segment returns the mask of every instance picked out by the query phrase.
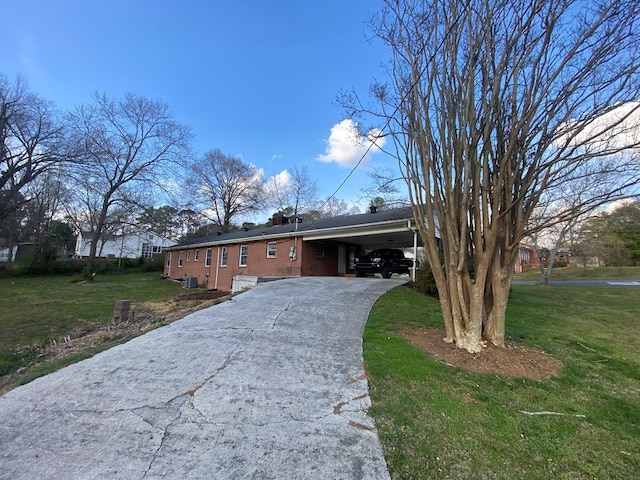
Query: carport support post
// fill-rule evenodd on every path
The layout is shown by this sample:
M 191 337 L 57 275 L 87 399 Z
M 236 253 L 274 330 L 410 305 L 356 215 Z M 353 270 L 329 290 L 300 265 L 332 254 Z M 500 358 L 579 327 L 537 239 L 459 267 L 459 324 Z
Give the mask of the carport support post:
M 414 258 L 412 270 L 412 281 L 415 282 L 416 280 L 416 274 L 417 252 L 417 237 L 418 233 L 416 229 L 412 229 L 413 233 L 413 258 Z

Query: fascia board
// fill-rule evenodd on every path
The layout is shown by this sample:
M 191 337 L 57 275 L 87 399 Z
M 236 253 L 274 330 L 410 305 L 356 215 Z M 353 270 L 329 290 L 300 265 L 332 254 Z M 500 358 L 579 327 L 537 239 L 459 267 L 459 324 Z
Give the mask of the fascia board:
M 390 233 L 404 232 L 408 230 L 408 224 L 407 219 L 403 220 L 396 220 L 384 222 L 379 222 L 354 226 L 348 226 L 329 228 L 320 230 L 303 232 L 303 240 L 305 241 L 329 239 L 339 237 L 343 238 Z
M 290 232 L 278 234 L 262 234 L 253 236 L 222 240 L 218 240 L 186 245 L 181 245 L 165 248 L 164 251 L 172 251 L 199 248 L 207 248 L 232 244 L 241 244 L 264 240 L 271 240 L 287 238 L 300 237 L 302 236 L 302 232 Z
M 241 244 L 258 241 L 265 240 L 274 240 L 286 238 L 301 237 L 303 232 L 288 232 L 286 233 L 265 235 L 258 235 L 249 237 L 245 237 L 214 242 L 213 246 L 220 245 L 237 244 Z

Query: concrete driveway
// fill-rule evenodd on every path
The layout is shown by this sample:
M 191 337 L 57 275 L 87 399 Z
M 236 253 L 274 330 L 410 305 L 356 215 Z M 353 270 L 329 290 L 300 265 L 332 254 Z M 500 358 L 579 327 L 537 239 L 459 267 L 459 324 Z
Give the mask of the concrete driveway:
M 372 304 L 382 293 L 404 281 L 396 279 L 307 277 L 265 283 L 228 301 L 195 313 L 183 319 L 0 396 L 0 479 L 9 479 L 299 479 L 389 479 L 373 421 L 366 413 L 370 404 L 362 357 L 362 331 Z

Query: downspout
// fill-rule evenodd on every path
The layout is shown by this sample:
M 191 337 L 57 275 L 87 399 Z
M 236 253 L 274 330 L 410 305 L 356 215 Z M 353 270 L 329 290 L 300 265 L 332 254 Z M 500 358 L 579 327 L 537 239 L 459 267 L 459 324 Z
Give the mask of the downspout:
M 218 284 L 219 268 L 220 262 L 221 250 L 220 246 L 217 246 L 216 270 L 215 274 L 214 289 L 214 290 L 218 291 Z
M 289 255 L 290 261 L 294 264 L 293 266 L 294 270 L 296 268 L 297 258 L 298 257 L 297 252 L 297 241 L 298 237 L 296 235 L 294 238 L 294 244 L 290 251 Z M 300 269 L 299 276 L 302 276 L 302 272 Z
M 296 235 L 294 238 L 293 256 L 291 259 L 292 262 L 294 262 L 294 268 L 296 267 L 297 257 L 297 242 L 298 236 Z M 299 219 L 296 213 L 295 221 L 295 225 L 294 232 L 296 232 L 297 234 Z M 300 269 L 299 276 L 302 277 L 302 264 L 300 264 Z

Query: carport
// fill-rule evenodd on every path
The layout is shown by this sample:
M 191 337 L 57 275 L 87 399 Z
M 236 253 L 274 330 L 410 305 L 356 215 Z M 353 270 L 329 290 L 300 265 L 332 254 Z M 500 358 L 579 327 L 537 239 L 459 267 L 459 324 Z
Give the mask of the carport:
M 303 241 L 318 241 L 329 240 L 341 243 L 355 244 L 366 250 L 385 248 L 413 249 L 414 260 L 417 256 L 417 248 L 422 244 L 415 223 L 411 207 L 405 207 L 396 209 L 379 211 L 373 209 L 365 215 L 338 217 L 334 219 L 328 219 L 317 229 L 307 227 L 303 233 Z M 416 265 L 414 261 L 412 277 L 415 278 Z
M 233 289 L 237 278 L 242 277 L 252 282 L 259 278 L 307 276 L 336 276 L 349 275 L 355 271 L 355 258 L 365 251 L 381 248 L 413 249 L 415 259 L 417 255 L 417 248 L 421 245 L 411 206 L 377 211 L 373 209 L 366 213 L 319 219 L 291 218 L 281 217 L 279 222 L 274 225 L 225 233 L 219 232 L 212 236 L 190 240 L 168 248 L 164 272 L 165 277 L 180 280 L 186 278 L 196 279 L 198 285 L 203 285 L 210 289 Z

